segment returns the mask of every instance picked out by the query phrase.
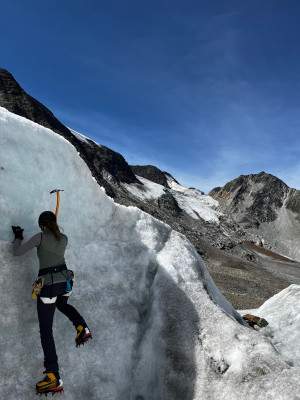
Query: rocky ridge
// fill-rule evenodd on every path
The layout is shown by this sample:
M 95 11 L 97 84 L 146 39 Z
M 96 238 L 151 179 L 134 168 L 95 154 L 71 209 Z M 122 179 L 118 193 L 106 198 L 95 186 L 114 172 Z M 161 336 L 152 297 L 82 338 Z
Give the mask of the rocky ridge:
M 215 188 L 208 194 L 218 200 L 222 211 L 233 216 L 233 219 L 246 227 L 251 226 L 258 226 L 263 222 L 270 222 L 275 220 L 277 216 L 276 209 L 281 208 L 285 199 L 289 192 L 288 186 L 282 181 L 276 177 L 261 171 L 259 174 L 243 175 L 229 182 L 222 188 Z
M 82 141 L 57 119 L 49 109 L 24 91 L 12 75 L 6 70 L 0 67 L 0 106 L 5 108 L 13 113 L 19 115 L 50 129 L 65 138 L 73 145 L 89 167 L 93 175 L 99 184 L 104 187 L 109 196 L 115 198 L 117 193 L 113 185 L 117 185 L 121 182 L 132 183 L 137 181 L 134 174 L 122 155 L 104 146 L 97 144 L 91 140 Z

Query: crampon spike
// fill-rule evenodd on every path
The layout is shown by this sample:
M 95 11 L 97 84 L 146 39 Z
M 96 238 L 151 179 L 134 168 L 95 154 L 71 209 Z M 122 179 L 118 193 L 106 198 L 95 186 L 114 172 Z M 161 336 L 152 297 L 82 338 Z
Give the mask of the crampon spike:
M 41 395 L 42 397 L 43 393 L 46 397 L 49 392 L 50 394 L 51 392 L 52 396 L 59 393 L 63 393 L 64 391 L 63 387 L 59 388 L 58 388 L 54 390 L 52 388 L 52 390 L 37 392 L 36 395 Z
M 83 345 L 89 341 L 91 338 L 92 340 L 92 336 L 93 335 L 89 334 L 80 342 L 82 343 L 76 344 L 76 347 L 79 347 Z

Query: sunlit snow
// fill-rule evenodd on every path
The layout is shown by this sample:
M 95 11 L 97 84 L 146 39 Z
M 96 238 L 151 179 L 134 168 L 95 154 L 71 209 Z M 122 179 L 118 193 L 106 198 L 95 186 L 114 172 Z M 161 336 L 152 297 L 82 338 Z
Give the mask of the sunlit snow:
M 92 399 L 135 400 L 163 400 L 296 399 L 300 397 L 299 383 L 299 369 L 291 367 L 275 349 L 267 337 L 241 324 L 241 317 L 219 292 L 197 252 L 185 237 L 171 230 L 168 226 L 135 208 L 117 205 L 93 179 L 89 170 L 72 145 L 63 138 L 45 128 L 0 108 L 0 136 L 1 146 L 0 169 L 1 188 L 0 207 L 1 214 L 0 235 L 1 371 L 0 377 L 2 398 L 26 400 L 35 398 L 35 384 L 42 376 L 43 357 L 40 342 L 35 302 L 31 299 L 31 285 L 37 274 L 37 258 L 34 250 L 21 257 L 12 257 L 12 225 L 20 224 L 24 228 L 25 241 L 38 231 L 37 220 L 43 210 L 55 210 L 56 198 L 48 192 L 54 189 L 63 189 L 58 221 L 70 239 L 66 255 L 66 263 L 75 273 L 75 286 L 70 301 L 84 316 L 93 334 L 93 341 L 76 351 L 74 339 L 76 333 L 71 323 L 57 311 L 55 317 L 54 334 L 65 392 L 62 398 L 70 400 Z
M 177 191 L 184 192 L 188 189 L 184 187 L 176 182 L 170 175 L 166 174 L 165 177 L 166 175 L 167 182 L 170 188 Z
M 160 197 L 164 192 L 164 186 L 160 185 L 140 176 L 137 176 L 138 180 L 143 184 L 128 184 L 124 183 L 123 185 L 130 193 L 136 197 L 141 200 L 154 200 Z
M 203 195 L 198 189 L 187 189 L 183 190 L 183 187 L 177 184 L 173 181 L 175 185 L 172 185 L 174 189 L 170 189 L 170 192 L 177 202 L 180 208 L 195 219 L 201 218 L 206 221 L 219 224 L 219 216 L 222 214 L 216 210 L 218 202 L 208 195 Z M 141 200 L 156 200 L 165 193 L 165 187 L 159 184 L 153 182 L 143 177 L 137 176 L 137 177 L 142 184 L 123 184 L 124 187 L 134 196 Z
M 256 310 L 241 311 L 240 314 L 249 313 L 254 314 L 266 319 L 268 321 L 269 325 L 261 330 L 262 333 L 269 338 L 275 347 L 284 358 L 291 364 L 300 368 L 300 285 L 293 284 L 274 296 L 264 303 L 261 307 Z
M 87 144 L 89 144 L 89 140 L 91 142 L 94 142 L 97 146 L 101 147 L 101 145 L 97 143 L 80 133 L 70 128 L 68 128 L 74 136 L 75 136 L 81 141 Z
M 76 131 L 70 128 L 68 128 L 79 140 L 88 144 L 88 140 L 87 140 L 88 138 Z
M 203 195 L 199 190 L 195 189 L 188 189 L 183 193 L 176 191 L 172 191 L 172 195 L 174 196 L 177 201 L 178 205 L 191 216 L 196 219 L 199 219 L 199 217 L 209 222 L 219 223 L 219 218 L 222 214 L 216 210 L 218 202 L 211 197 L 207 195 Z

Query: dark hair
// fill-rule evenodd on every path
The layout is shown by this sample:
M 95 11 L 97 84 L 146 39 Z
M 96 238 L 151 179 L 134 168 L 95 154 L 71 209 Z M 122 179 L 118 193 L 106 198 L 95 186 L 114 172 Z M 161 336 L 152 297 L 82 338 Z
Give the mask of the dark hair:
M 53 212 L 49 211 L 44 211 L 44 212 L 40 214 L 38 223 L 40 227 L 43 226 L 47 227 L 55 236 L 57 241 L 59 242 L 60 240 L 60 230 L 57 224 L 56 220 L 56 216 Z
M 61 233 L 59 228 L 56 222 L 57 221 L 47 221 L 45 225 L 55 236 L 57 241 L 59 242 L 60 240 L 60 235 Z
M 56 221 L 56 216 L 53 212 L 49 211 L 45 211 L 40 214 L 38 222 L 40 227 L 42 224 L 43 226 L 49 221 Z

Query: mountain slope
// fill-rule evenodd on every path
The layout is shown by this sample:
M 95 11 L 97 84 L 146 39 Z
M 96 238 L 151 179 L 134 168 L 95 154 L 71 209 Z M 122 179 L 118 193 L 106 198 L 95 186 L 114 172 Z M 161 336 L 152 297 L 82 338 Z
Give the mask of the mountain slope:
M 202 260 L 185 237 L 171 230 L 168 226 L 133 207 L 123 207 L 114 203 L 93 179 L 88 168 L 69 143 L 49 130 L 0 108 L 1 171 L 1 194 L 0 209 L 3 219 L 0 229 L 0 255 L 2 268 L 0 278 L 1 326 L 5 334 L 0 339 L 2 361 L 5 366 L 1 372 L 3 397 L 26 400 L 32 398 L 35 380 L 40 377 L 36 370 L 42 367 L 42 356 L 40 348 L 35 306 L 31 298 L 31 285 L 37 270 L 35 253 L 31 252 L 20 258 L 11 256 L 11 225 L 22 224 L 26 239 L 37 232 L 37 218 L 42 210 L 55 208 L 55 199 L 48 192 L 55 187 L 64 188 L 58 219 L 70 239 L 65 261 L 75 272 L 75 286 L 72 301 L 85 317 L 93 333 L 93 341 L 79 353 L 74 350 L 74 329 L 62 315 L 56 315 L 55 335 L 66 399 L 102 399 L 187 400 L 258 399 L 264 387 L 264 398 L 277 399 L 279 392 L 284 400 L 300 394 L 298 383 L 299 370 L 288 365 L 265 337 L 241 324 L 241 318 L 221 294 L 210 277 Z M 56 153 L 49 152 L 48 148 L 57 148 Z
M 126 162 L 122 155 L 113 151 L 105 146 L 101 146 L 87 138 L 85 141 L 81 140 L 59 121 L 46 107 L 24 91 L 11 74 L 4 69 L 0 68 L 0 105 L 13 113 L 22 116 L 47 128 L 48 128 L 67 139 L 75 147 L 90 169 L 93 175 L 100 185 L 104 187 L 108 195 L 114 198 L 117 194 L 110 181 L 112 181 L 116 184 L 123 182 L 129 183 L 137 181 L 131 169 Z
M 300 191 L 288 187 L 283 181 L 272 175 L 262 172 L 255 175 L 242 175 L 238 178 L 228 183 L 222 188 L 215 188 L 208 194 L 219 202 L 219 211 L 229 214 L 233 220 L 243 227 L 247 232 L 261 237 L 261 240 L 267 248 L 283 255 L 300 261 L 300 225 L 299 221 L 300 205 Z

